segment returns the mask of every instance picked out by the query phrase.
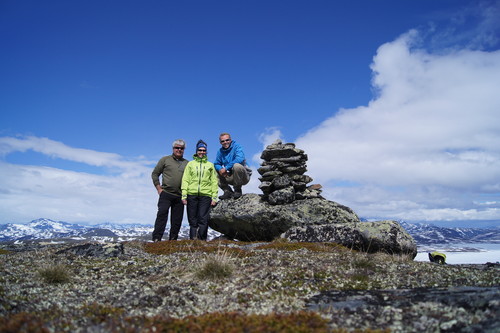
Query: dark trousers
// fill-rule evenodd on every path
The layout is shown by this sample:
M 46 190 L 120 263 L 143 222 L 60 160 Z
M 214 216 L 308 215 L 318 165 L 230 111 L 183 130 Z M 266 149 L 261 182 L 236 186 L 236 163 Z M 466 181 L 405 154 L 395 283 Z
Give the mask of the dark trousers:
M 194 239 L 207 240 L 208 226 L 208 222 L 212 198 L 205 196 L 187 195 L 187 211 L 188 219 L 190 227 L 190 239 Z
M 180 196 L 176 196 L 165 192 L 161 192 L 158 202 L 158 210 L 153 233 L 152 236 L 153 240 L 161 240 L 165 231 L 166 226 L 168 219 L 169 209 L 171 212 L 170 223 L 171 223 L 169 235 L 169 240 L 177 240 L 179 232 L 181 227 L 183 216 L 184 210 L 184 206 Z

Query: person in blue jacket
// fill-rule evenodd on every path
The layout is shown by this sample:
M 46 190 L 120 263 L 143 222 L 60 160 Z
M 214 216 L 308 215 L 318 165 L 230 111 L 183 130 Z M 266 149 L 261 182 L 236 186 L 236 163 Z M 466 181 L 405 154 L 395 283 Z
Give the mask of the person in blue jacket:
M 219 182 L 219 187 L 224 191 L 223 195 L 218 198 L 222 200 L 232 198 L 239 199 L 242 195 L 242 186 L 247 184 L 249 182 L 251 174 L 251 169 L 246 166 L 245 155 L 241 146 L 235 141 L 233 141 L 229 133 L 221 133 L 219 139 L 222 147 L 218 151 L 214 165 L 218 174 Z M 232 185 L 233 189 L 229 186 Z

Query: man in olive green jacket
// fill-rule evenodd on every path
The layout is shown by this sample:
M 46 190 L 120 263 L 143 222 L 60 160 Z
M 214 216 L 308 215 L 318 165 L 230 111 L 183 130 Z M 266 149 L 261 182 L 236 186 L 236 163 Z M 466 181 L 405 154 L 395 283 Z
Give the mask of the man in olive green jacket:
M 169 240 L 177 240 L 179 231 L 181 227 L 184 209 L 184 206 L 181 199 L 181 185 L 183 173 L 188 161 L 183 158 L 184 150 L 186 145 L 184 140 L 180 139 L 173 142 L 173 151 L 172 155 L 162 157 L 157 164 L 152 173 L 152 177 L 153 183 L 159 195 L 157 215 L 154 230 L 152 236 L 154 242 L 161 241 L 167 224 L 169 210 L 171 210 L 171 225 L 169 235 Z M 160 185 L 159 178 L 160 174 L 162 177 L 162 185 Z
M 187 207 L 188 218 L 190 226 L 190 239 L 195 239 L 206 240 L 208 231 L 208 223 L 210 208 L 216 204 L 218 189 L 218 178 L 217 173 L 213 164 L 207 160 L 207 145 L 204 141 L 199 140 L 196 146 L 196 152 L 193 156 L 194 160 L 189 162 L 186 167 L 183 175 L 181 188 L 182 194 L 182 201 Z

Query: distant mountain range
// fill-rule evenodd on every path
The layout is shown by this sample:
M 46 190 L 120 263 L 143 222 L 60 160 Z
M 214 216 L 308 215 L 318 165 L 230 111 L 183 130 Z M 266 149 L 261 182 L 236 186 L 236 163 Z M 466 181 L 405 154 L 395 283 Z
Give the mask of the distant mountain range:
M 83 240 L 106 241 L 124 241 L 137 239 L 144 240 L 150 240 L 153 226 L 137 224 L 114 224 L 110 223 L 88 226 L 41 218 L 25 224 L 6 224 L 0 225 L 0 242 L 45 241 L 76 241 Z M 447 228 L 439 227 L 429 224 L 415 224 L 404 222 L 399 222 L 416 241 L 419 246 L 428 245 L 466 243 L 500 243 L 500 228 L 487 229 L 473 228 Z M 179 237 L 181 239 L 187 239 L 189 234 L 189 227 L 182 227 Z M 209 239 L 219 237 L 219 233 L 209 228 Z
M 153 226 L 137 224 L 115 224 L 109 223 L 87 226 L 48 219 L 44 218 L 40 218 L 32 221 L 26 224 L 8 224 L 0 225 L 0 242 L 44 241 L 78 241 L 83 240 L 106 241 L 124 241 L 140 239 L 141 240 L 150 240 L 153 229 Z M 178 238 L 185 239 L 189 238 L 189 227 L 182 227 Z M 219 236 L 220 234 L 213 230 L 209 230 L 209 239 Z
M 462 227 L 448 228 L 440 227 L 430 224 L 415 224 L 404 222 L 399 222 L 415 240 L 418 245 L 456 244 L 457 243 L 493 243 L 500 244 L 500 227 L 486 229 L 480 228 L 460 228 Z

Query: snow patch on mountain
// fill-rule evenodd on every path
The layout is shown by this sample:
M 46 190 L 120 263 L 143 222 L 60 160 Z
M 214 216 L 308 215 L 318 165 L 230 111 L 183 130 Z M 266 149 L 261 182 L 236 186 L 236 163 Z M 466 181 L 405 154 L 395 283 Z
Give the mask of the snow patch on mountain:
M 52 220 L 43 218 L 32 221 L 26 224 L 8 224 L 0 225 L 0 242 L 44 240 L 54 240 L 58 239 L 99 241 L 103 242 L 108 241 L 128 241 L 138 239 L 149 240 L 153 231 L 153 227 L 141 224 L 120 224 L 106 223 L 95 225 L 82 225 Z M 182 227 L 179 236 L 180 239 L 189 239 L 189 227 Z M 208 240 L 220 236 L 220 234 L 213 230 L 209 230 Z
M 104 223 L 96 225 L 83 225 L 51 220 L 46 218 L 40 218 L 25 224 L 8 224 L 0 225 L 0 242 L 38 240 L 57 240 L 61 239 L 103 241 L 124 241 L 137 239 L 150 240 L 153 229 L 153 225 L 135 224 L 122 224 Z M 500 244 L 500 228 L 487 229 L 475 228 L 444 228 L 429 224 L 418 224 L 401 221 L 399 222 L 414 239 L 419 247 L 427 245 L 431 246 L 438 245 L 462 243 L 492 243 Z M 179 235 L 179 239 L 189 239 L 189 227 L 182 227 Z M 221 234 L 209 228 L 208 239 L 217 238 Z

